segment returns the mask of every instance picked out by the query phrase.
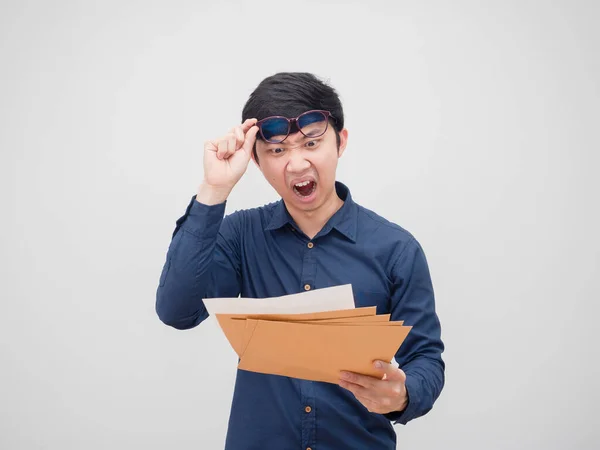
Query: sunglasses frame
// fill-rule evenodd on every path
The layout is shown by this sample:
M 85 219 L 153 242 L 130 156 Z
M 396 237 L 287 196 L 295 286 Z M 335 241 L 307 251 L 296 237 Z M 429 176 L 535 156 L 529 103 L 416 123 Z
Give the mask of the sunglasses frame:
M 295 124 L 297 129 L 305 136 L 314 138 L 322 136 L 328 130 L 329 122 L 329 118 L 336 119 L 329 111 L 325 110 L 310 110 L 303 113 L 298 116 L 293 118 L 289 118 L 282 116 L 270 116 L 257 121 L 255 125 L 259 127 L 259 131 L 262 138 L 265 142 L 274 144 L 281 143 L 289 136 L 293 124 Z M 316 136 L 308 136 L 298 127 L 297 123 L 299 118 L 307 114 L 316 113 L 322 113 L 325 117 L 326 124 L 325 129 L 322 133 Z M 280 140 L 275 141 L 269 140 L 264 136 L 262 128 L 262 124 L 266 121 L 271 119 L 285 119 L 287 122 L 287 131 L 284 138 Z

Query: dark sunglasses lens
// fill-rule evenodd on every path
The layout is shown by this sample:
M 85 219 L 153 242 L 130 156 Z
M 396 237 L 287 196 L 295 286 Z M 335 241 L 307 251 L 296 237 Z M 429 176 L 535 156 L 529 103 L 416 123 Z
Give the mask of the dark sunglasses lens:
M 271 118 L 262 123 L 261 129 L 264 139 L 268 142 L 277 143 L 283 141 L 287 135 L 289 122 L 283 118 Z
M 298 119 L 298 126 L 304 135 L 308 137 L 317 137 L 322 135 L 326 131 L 328 123 L 326 116 L 320 112 L 309 112 L 301 115 Z

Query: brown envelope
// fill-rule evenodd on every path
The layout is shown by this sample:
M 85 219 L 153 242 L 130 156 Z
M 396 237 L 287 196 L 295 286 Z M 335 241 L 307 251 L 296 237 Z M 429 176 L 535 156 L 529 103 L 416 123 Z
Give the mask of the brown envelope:
M 340 318 L 323 319 L 305 320 L 295 319 L 291 320 L 271 318 L 266 318 L 258 316 L 250 316 L 243 318 L 230 318 L 234 321 L 245 321 L 246 319 L 269 320 L 288 322 L 323 324 L 334 323 L 355 323 L 357 324 L 362 323 L 389 322 L 390 314 L 380 315 L 364 316 Z
M 247 341 L 242 343 L 240 369 L 262 373 L 274 374 L 310 380 L 338 384 L 340 371 L 345 370 L 372 376 L 379 376 L 371 364 L 376 359 L 390 362 L 412 327 L 400 325 L 396 322 L 382 322 L 357 326 L 346 324 L 319 324 L 247 319 L 244 337 Z
M 356 308 L 346 310 L 328 311 L 313 313 L 291 314 L 260 314 L 256 315 L 232 314 L 216 314 L 216 317 L 223 331 L 231 345 L 240 357 L 247 341 L 243 338 L 246 332 L 246 324 L 245 319 L 249 318 L 269 320 L 288 321 L 304 321 L 337 319 L 344 320 L 349 320 L 350 318 L 369 317 L 376 317 L 376 306 Z
M 323 324 L 326 323 L 364 323 L 383 322 L 387 322 L 390 318 L 390 314 L 386 314 L 384 315 L 360 316 L 361 317 L 343 318 L 320 319 L 301 321 L 298 322 L 307 323 Z
M 374 316 L 373 318 L 367 317 L 356 318 L 357 320 L 350 322 L 346 320 L 337 320 L 333 319 L 310 321 L 306 321 L 294 322 L 296 323 L 300 323 L 320 325 L 334 324 L 345 325 L 354 325 L 358 326 L 365 325 L 370 325 L 383 324 L 385 321 L 385 325 L 392 326 L 399 326 L 403 325 L 404 321 L 396 321 L 390 322 L 386 320 L 375 320 L 381 316 Z
M 354 325 L 371 324 L 371 325 L 384 322 L 388 324 L 393 326 L 398 325 L 403 325 L 404 321 L 397 321 L 389 322 L 390 314 L 385 315 L 367 316 L 362 317 L 335 319 L 325 319 L 309 321 L 299 321 L 295 323 L 323 324 L 347 324 Z
M 217 316 L 242 319 L 251 318 L 266 320 L 290 321 L 332 319 L 341 318 L 371 316 L 376 314 L 376 306 L 370 306 L 368 307 L 363 307 L 341 310 L 317 312 L 313 313 L 283 314 L 217 314 Z

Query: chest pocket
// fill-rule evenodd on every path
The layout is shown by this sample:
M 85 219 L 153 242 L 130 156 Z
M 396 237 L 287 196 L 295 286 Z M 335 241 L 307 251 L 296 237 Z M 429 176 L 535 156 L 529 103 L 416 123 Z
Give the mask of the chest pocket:
M 361 307 L 376 306 L 377 310 L 377 314 L 390 314 L 391 304 L 389 296 L 387 293 L 366 291 L 361 290 L 353 289 L 354 301 L 357 308 Z

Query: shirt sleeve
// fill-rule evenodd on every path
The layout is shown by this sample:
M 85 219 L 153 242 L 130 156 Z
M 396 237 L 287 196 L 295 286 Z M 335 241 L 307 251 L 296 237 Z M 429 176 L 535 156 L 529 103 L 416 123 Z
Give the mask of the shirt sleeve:
M 241 212 L 224 217 L 226 202 L 210 206 L 199 203 L 194 195 L 184 214 L 177 222 L 167 253 L 166 260 L 161 273 L 157 290 L 155 309 L 161 321 L 177 329 L 188 329 L 196 326 L 209 316 L 202 299 L 218 297 L 237 297 L 241 292 L 240 233 L 239 223 Z
M 411 325 L 412 329 L 396 354 L 395 358 L 400 367 L 406 374 L 406 386 L 408 394 L 408 406 L 402 411 L 384 415 L 395 423 L 404 424 L 429 412 L 440 394 L 445 382 L 445 364 L 441 357 L 444 347 L 441 337 L 440 322 L 436 312 L 434 294 L 430 273 L 423 249 L 415 239 L 411 238 L 395 262 L 392 272 L 394 287 L 392 295 L 391 320 L 404 320 L 405 325 Z

